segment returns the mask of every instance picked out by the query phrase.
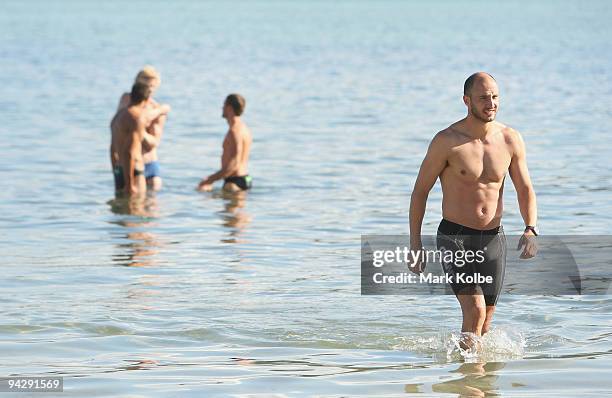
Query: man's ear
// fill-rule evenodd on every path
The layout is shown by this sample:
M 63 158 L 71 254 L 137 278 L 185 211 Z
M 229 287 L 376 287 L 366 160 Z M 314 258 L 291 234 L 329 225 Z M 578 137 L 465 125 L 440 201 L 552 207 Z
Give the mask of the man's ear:
M 464 95 L 463 96 L 463 101 L 465 105 L 469 107 L 470 105 L 470 98 L 468 96 Z

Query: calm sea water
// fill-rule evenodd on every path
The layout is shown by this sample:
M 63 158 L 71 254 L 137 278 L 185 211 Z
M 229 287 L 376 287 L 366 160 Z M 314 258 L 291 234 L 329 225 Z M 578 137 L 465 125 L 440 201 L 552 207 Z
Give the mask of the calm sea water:
M 547 234 L 612 234 L 610 139 L 612 91 L 612 5 L 606 1 L 576 1 L 290 2 L 34 2 L 5 1 L 0 15 L 1 157 L 0 271 L 0 375 L 63 375 L 66 396 L 408 396 L 604 396 L 612 389 L 612 298 L 608 296 L 572 297 L 505 296 L 499 301 L 494 330 L 485 340 L 486 349 L 479 358 L 464 359 L 451 351 L 462 318 L 454 297 L 361 297 L 359 281 L 360 234 L 406 234 L 410 191 L 423 155 L 432 134 L 465 115 L 461 94 L 463 80 L 475 70 L 487 70 L 499 80 L 502 99 L 499 119 L 522 132 L 528 147 L 528 161 L 538 198 L 541 232 Z M 160 152 L 165 189 L 138 207 L 114 200 L 108 158 L 109 122 L 121 93 L 128 89 L 137 70 L 148 62 L 163 73 L 158 99 L 173 106 Z M 255 133 L 250 170 L 256 187 L 242 199 L 194 192 L 198 180 L 218 167 L 225 122 L 220 116 L 222 100 L 229 92 L 240 92 L 248 99 L 245 119 Z M 522 223 L 511 184 L 506 189 L 505 231 L 517 234 Z M 430 196 L 424 231 L 433 234 L 440 218 L 440 191 L 437 186 Z

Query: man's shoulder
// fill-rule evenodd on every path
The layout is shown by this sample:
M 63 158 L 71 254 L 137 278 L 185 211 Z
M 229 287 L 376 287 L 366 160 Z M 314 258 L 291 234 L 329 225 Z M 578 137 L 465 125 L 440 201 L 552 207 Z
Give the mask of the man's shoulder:
M 522 141 L 522 137 L 520 133 L 515 129 L 509 126 L 499 123 L 500 131 L 504 138 L 505 142 L 509 145 L 513 146 L 518 144 Z
M 447 156 L 454 144 L 455 140 L 453 137 L 453 132 L 447 128 L 436 133 L 432 139 L 429 145 L 428 152 L 430 155 L 441 156 Z
M 124 118 L 125 120 L 127 112 L 127 108 L 119 108 L 116 112 L 111 121 L 111 126 L 124 123 Z
M 452 125 L 451 125 L 437 132 L 434 136 L 434 140 L 448 140 L 453 138 L 456 136 L 457 132 L 453 127 Z
M 458 139 L 459 131 L 454 124 L 453 124 L 437 132 L 434 136 L 432 140 L 432 145 L 439 146 L 450 146 Z
M 118 110 L 124 109 L 128 107 L 130 102 L 130 93 L 126 92 L 122 94 L 119 101 Z
M 119 111 L 117 117 L 117 122 L 126 128 L 135 130 L 146 127 L 146 121 L 143 112 L 140 112 L 132 107 L 128 107 Z
M 250 131 L 244 122 L 230 127 L 228 131 L 228 135 L 230 135 L 234 137 L 235 138 L 239 138 L 244 136 L 248 136 L 250 133 Z

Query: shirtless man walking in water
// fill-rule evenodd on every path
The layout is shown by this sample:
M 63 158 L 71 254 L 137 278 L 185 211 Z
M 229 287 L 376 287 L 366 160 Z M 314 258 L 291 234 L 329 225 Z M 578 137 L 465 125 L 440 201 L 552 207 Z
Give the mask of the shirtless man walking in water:
M 443 191 L 442 207 L 443 219 L 438 228 L 437 248 L 454 251 L 483 250 L 485 254 L 482 262 L 472 261 L 465 264 L 442 263 L 445 273 L 452 276 L 462 272 L 467 275 L 479 273 L 484 276 L 492 276 L 493 284 L 460 283 L 455 279 L 451 286 L 461 306 L 463 317 L 462 332 L 470 332 L 480 336 L 489 330 L 497 301 L 503 283 L 506 255 L 506 242 L 501 222 L 503 207 L 503 188 L 507 170 L 516 189 L 521 214 L 526 226 L 519 244 L 523 249 L 521 258 L 533 258 L 537 249 L 535 240 L 537 215 L 536 198 L 527 168 L 525 145 L 521 136 L 517 131 L 495 120 L 499 105 L 499 92 L 495 79 L 487 73 L 481 72 L 471 75 L 465 82 L 463 100 L 469 112 L 466 117 L 436 134 L 431 143 L 422 164 L 411 196 L 410 213 L 410 231 L 411 249 L 416 251 L 422 249 L 421 230 L 428 194 L 439 177 Z M 418 262 L 409 265 L 414 273 L 422 273 L 426 264 Z
M 144 164 L 142 152 L 142 143 L 143 137 L 146 133 L 147 119 L 147 108 L 149 104 L 151 89 L 149 85 L 137 82 L 133 86 L 130 95 L 130 100 L 127 107 L 119 109 L 110 124 L 112 136 L 110 150 L 111 162 L 115 183 L 116 193 L 124 193 L 128 195 L 142 195 L 146 193 L 146 184 L 144 174 Z
M 229 127 L 223 143 L 223 152 L 221 160 L 221 169 L 215 173 L 202 180 L 196 188 L 201 191 L 211 191 L 213 183 L 220 179 L 224 179 L 223 190 L 230 192 L 246 191 L 252 187 L 252 179 L 248 172 L 248 162 L 252 140 L 251 133 L 249 129 L 240 117 L 243 113 L 245 108 L 245 100 L 240 94 L 230 94 L 226 99 L 224 103 L 222 117 L 226 119 Z

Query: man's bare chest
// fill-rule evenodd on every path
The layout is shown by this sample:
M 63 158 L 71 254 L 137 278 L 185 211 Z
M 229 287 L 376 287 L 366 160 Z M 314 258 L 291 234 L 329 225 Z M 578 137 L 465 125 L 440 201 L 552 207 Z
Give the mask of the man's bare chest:
M 455 147 L 451 151 L 448 161 L 448 166 L 457 177 L 467 182 L 480 182 L 484 183 L 493 182 L 500 182 L 503 180 L 511 162 L 511 155 L 508 149 L 505 145 L 497 145 L 478 142 L 469 142 Z

